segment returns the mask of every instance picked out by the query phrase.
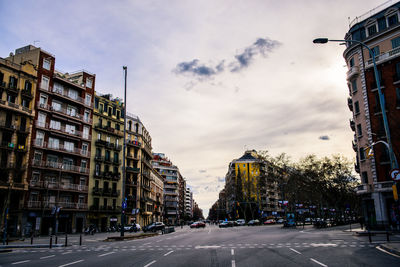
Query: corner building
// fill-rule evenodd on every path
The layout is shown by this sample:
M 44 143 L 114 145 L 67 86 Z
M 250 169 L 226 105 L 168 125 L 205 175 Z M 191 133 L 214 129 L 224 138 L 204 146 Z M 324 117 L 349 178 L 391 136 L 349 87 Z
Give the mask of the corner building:
M 0 188 L 1 226 L 4 228 L 5 216 L 8 216 L 8 222 L 7 233 L 12 236 L 24 234 L 25 232 L 22 226 L 24 198 L 28 190 L 28 186 L 27 171 L 28 167 L 33 120 L 35 115 L 33 98 L 35 98 L 37 78 L 37 72 L 34 65 L 27 61 L 20 61 L 18 64 L 6 59 L 0 58 L 0 166 Z
M 366 148 L 377 141 L 388 141 L 385 133 L 378 93 L 373 67 L 372 56 L 367 49 L 355 43 L 348 43 L 343 55 L 348 66 L 347 79 L 349 90 L 348 106 L 352 114 L 349 125 L 354 132 L 353 148 L 356 154 L 357 161 L 354 169 L 360 174 L 362 184 L 357 189 L 357 193 L 362 197 L 362 210 L 367 223 L 376 227 L 383 227 L 393 223 L 392 212 L 400 207 L 395 207 L 392 188 L 393 182 L 389 175 L 391 168 L 388 150 L 384 144 L 380 143 L 373 146 L 373 156 L 366 156 Z M 377 65 L 382 91 L 386 104 L 384 108 L 387 116 L 391 136 L 391 140 L 395 156 L 399 159 L 400 155 L 400 46 L 400 3 L 392 4 L 388 2 L 382 5 L 351 22 L 349 31 L 345 34 L 345 39 L 362 41 L 373 50 L 376 56 L 375 60 Z
M 121 223 L 121 209 L 122 197 L 121 193 L 122 185 L 122 150 L 123 138 L 124 120 L 123 116 L 124 106 L 120 98 L 112 98 L 111 94 L 103 95 L 96 93 L 95 95 L 93 115 L 93 128 L 91 158 L 91 164 L 92 168 L 89 181 L 89 210 L 88 223 L 96 225 L 102 231 L 106 231 L 107 227 L 111 227 Z
M 90 160 L 93 102 L 95 83 L 95 75 L 85 71 L 80 71 L 72 73 L 65 73 L 55 70 L 55 56 L 39 48 L 29 45 L 18 49 L 7 59 L 17 63 L 29 60 L 36 66 L 38 85 L 34 100 L 36 110 L 31 138 L 32 147 L 30 151 L 30 165 L 28 170 L 29 192 L 26 196 L 24 203 L 24 216 L 22 224 L 36 232 L 44 234 L 63 232 L 69 233 L 81 232 L 85 224 L 88 208 L 87 204 Z

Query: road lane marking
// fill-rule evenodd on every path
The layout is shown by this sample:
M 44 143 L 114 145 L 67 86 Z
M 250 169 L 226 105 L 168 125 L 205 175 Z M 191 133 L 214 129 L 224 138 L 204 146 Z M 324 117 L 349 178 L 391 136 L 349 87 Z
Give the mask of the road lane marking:
M 235 260 L 232 260 L 232 267 L 235 267 Z
M 339 246 L 337 244 L 329 243 L 311 243 L 310 245 L 314 247 L 335 247 Z
M 108 255 L 116 253 L 112 251 L 112 252 L 105 253 L 98 256 L 99 257 L 107 256 Z
M 398 258 L 400 258 L 400 256 L 396 255 L 385 250 L 380 247 L 377 247 L 375 248 L 383 252 Z
M 59 267 L 63 267 L 71 265 L 82 262 L 83 261 L 85 260 L 79 260 L 74 262 L 73 262 L 58 266 Z
M 231 249 L 231 254 L 233 257 L 234 253 L 234 249 Z
M 175 251 L 169 251 L 169 252 L 163 255 L 163 256 L 167 256 Z
M 156 261 L 157 260 L 153 260 L 153 261 L 144 266 L 145 267 L 147 267 L 155 263 Z
M 292 248 L 289 249 L 298 254 L 302 254 L 300 252 Z
M 310 258 L 310 260 L 324 267 L 328 267 L 328 266 L 312 258 Z
M 22 264 L 23 263 L 30 262 L 30 260 L 23 260 L 25 261 L 21 261 L 12 263 L 12 265 Z
M 50 256 L 46 256 L 39 258 L 41 259 L 45 259 L 53 257 L 55 257 L 55 255 L 48 255 Z
M 72 251 L 70 251 L 62 253 L 62 255 L 64 255 L 72 253 Z
M 195 249 L 201 249 L 204 248 L 202 249 L 216 248 L 220 248 L 220 246 L 215 245 L 213 246 L 196 246 Z

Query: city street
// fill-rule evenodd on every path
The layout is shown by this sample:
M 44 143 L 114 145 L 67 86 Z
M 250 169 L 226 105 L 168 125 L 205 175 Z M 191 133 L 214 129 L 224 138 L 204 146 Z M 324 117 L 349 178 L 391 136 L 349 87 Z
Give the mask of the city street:
M 204 229 L 190 229 L 186 225 L 183 229 L 177 228 L 175 233 L 168 234 L 147 238 L 116 242 L 101 242 L 103 234 L 85 237 L 83 246 L 78 246 L 75 238 L 72 246 L 55 248 L 28 248 L 15 249 L 8 253 L 0 253 L 0 266 L 7 266 L 146 266 L 289 266 L 395 266 L 400 264 L 400 258 L 380 250 L 379 245 L 385 242 L 384 236 L 374 236 L 371 245 L 366 236 L 355 236 L 352 232 L 346 231 L 349 226 L 321 229 L 316 229 L 308 226 L 304 229 L 282 229 L 281 225 L 261 226 L 250 227 L 246 226 L 220 229 L 216 226 L 208 226 Z M 399 240 L 399 236 L 391 236 L 392 240 Z

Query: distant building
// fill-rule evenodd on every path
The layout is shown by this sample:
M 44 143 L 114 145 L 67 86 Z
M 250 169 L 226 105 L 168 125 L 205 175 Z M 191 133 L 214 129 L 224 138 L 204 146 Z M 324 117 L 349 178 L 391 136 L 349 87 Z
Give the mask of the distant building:
M 372 225 L 386 225 L 392 221 L 391 215 L 394 202 L 392 188 L 393 182 L 389 175 L 391 168 L 388 151 L 385 145 L 380 143 L 373 146 L 373 155 L 366 155 L 367 148 L 374 142 L 383 141 L 387 142 L 377 88 L 371 55 L 367 49 L 356 43 L 347 43 L 347 47 L 343 54 L 348 67 L 347 80 L 350 96 L 348 100 L 348 105 L 353 114 L 350 125 L 354 133 L 353 148 L 356 153 L 357 161 L 354 169 L 360 174 L 362 185 L 358 186 L 357 193 L 362 197 L 362 209 L 368 223 Z M 388 120 L 392 143 L 395 155 L 400 159 L 400 133 L 399 129 L 400 121 L 400 36 L 399 10 L 400 3 L 391 4 L 390 1 L 353 21 L 350 25 L 350 30 L 345 34 L 345 39 L 362 41 L 376 53 L 376 62 L 382 90 L 386 104 L 385 109 Z
M 29 61 L 18 61 L 18 63 L 14 63 L 10 60 L 0 58 L 0 166 L 0 188 L 1 224 L 2 226 L 7 212 L 8 215 L 8 234 L 13 235 L 24 233 L 25 229 L 21 229 L 23 217 L 24 197 L 28 190 L 28 180 L 27 173 L 31 143 L 31 135 L 35 112 L 35 104 L 34 100 L 36 95 L 37 73 L 35 66 Z
M 164 180 L 162 176 L 153 168 L 152 167 L 151 174 L 151 198 L 153 202 L 153 207 L 152 222 L 163 222 L 164 198 L 163 200 L 164 192 Z
M 186 188 L 185 197 L 185 211 L 184 218 L 192 218 L 193 216 L 193 194 L 190 189 L 189 187 Z

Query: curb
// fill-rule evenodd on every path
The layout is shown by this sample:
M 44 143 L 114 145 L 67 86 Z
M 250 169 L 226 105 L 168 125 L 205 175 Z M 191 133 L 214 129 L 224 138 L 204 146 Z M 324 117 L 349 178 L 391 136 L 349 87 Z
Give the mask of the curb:
M 396 249 L 392 248 L 388 246 L 386 245 L 388 244 L 381 244 L 381 245 L 377 247 L 380 247 L 382 249 L 387 251 L 400 257 L 400 251 Z
M 13 251 L 10 249 L 0 249 L 0 253 L 4 253 L 11 252 Z
M 38 244 L 36 245 L 14 245 L 0 246 L 0 250 L 11 248 L 49 248 L 49 244 Z M 64 247 L 64 244 L 53 244 L 52 247 Z

